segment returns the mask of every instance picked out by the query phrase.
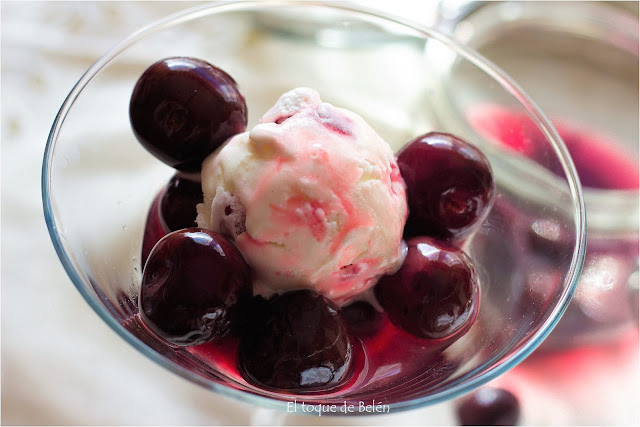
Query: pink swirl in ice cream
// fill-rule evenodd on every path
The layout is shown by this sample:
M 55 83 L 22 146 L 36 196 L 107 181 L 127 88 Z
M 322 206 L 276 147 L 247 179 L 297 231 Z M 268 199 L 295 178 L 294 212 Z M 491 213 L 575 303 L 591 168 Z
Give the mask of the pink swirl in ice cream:
M 374 284 L 380 275 L 394 272 L 401 264 L 404 253 L 402 236 L 407 214 L 405 190 L 394 156 L 388 144 L 357 114 L 322 102 L 317 91 L 307 88 L 298 88 L 284 94 L 253 129 L 232 138 L 218 151 L 204 161 L 202 171 L 204 203 L 198 206 L 198 225 L 231 236 L 254 271 L 257 292 L 264 295 L 300 288 L 314 289 L 339 303 L 344 303 Z

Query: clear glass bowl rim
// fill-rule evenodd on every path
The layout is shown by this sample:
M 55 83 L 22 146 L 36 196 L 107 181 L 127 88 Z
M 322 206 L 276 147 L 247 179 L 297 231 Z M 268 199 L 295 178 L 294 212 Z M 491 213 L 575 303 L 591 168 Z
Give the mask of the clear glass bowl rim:
M 139 29 L 107 52 L 88 69 L 74 86 L 60 108 L 49 133 L 44 153 L 41 182 L 43 207 L 46 224 L 55 249 L 62 264 L 71 280 L 88 304 L 109 327 L 140 352 L 161 366 L 193 382 L 222 395 L 241 401 L 285 412 L 288 402 L 255 395 L 207 380 L 160 356 L 122 326 L 110 314 L 88 291 L 88 286 L 76 271 L 59 235 L 51 201 L 51 169 L 56 142 L 63 122 L 78 96 L 97 74 L 123 51 L 143 39 L 157 32 L 194 19 L 218 13 L 289 6 L 307 7 L 311 6 L 343 11 L 357 15 L 372 17 L 410 28 L 425 37 L 439 41 L 495 79 L 502 87 L 518 99 L 552 145 L 564 169 L 573 203 L 573 213 L 576 226 L 576 237 L 574 250 L 560 301 L 538 331 L 516 351 L 499 364 L 488 369 L 478 377 L 440 392 L 411 400 L 390 404 L 390 412 L 394 412 L 415 409 L 457 397 L 483 385 L 514 367 L 532 353 L 549 334 L 558 322 L 568 305 L 576 289 L 585 256 L 586 238 L 586 219 L 583 195 L 575 167 L 561 138 L 547 117 L 513 80 L 500 69 L 485 58 L 446 36 L 427 26 L 411 20 L 373 9 L 343 2 L 291 0 L 273 1 L 256 0 L 220 2 L 188 8 Z

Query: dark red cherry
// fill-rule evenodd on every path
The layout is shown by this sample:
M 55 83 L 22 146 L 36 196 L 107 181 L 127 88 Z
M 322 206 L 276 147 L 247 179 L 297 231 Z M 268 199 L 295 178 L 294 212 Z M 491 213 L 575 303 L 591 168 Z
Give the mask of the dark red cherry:
M 160 213 L 165 225 L 168 230 L 173 231 L 185 228 L 196 227 L 196 205 L 203 202 L 203 196 L 202 187 L 200 181 L 190 178 L 177 172 L 171 179 L 165 188 L 160 205 Z
M 459 420 L 461 426 L 513 426 L 518 424 L 520 413 L 520 406 L 517 397 L 509 391 L 501 388 L 484 387 L 477 390 L 470 395 L 461 399 L 457 405 L 457 413 Z
M 242 255 L 232 243 L 222 236 L 209 230 L 193 228 L 173 232 L 162 238 L 153 249 L 144 268 L 139 301 L 139 309 L 142 318 L 149 327 L 166 340 L 176 345 L 193 345 L 202 343 L 224 335 L 230 330 L 232 319 L 232 309 L 237 302 L 251 297 L 252 291 L 248 266 Z
M 432 132 L 417 138 L 402 148 L 397 156 L 398 165 L 406 186 L 409 214 L 405 230 L 405 238 L 424 235 L 457 241 L 462 240 L 473 232 L 487 216 L 495 195 L 494 185 L 490 164 L 482 152 L 472 145 L 450 134 Z
M 161 238 L 172 231 L 196 226 L 196 205 L 202 202 L 203 196 L 200 182 L 177 172 L 155 198 L 149 210 L 145 227 L 141 262 L 143 267 L 152 249 Z
M 383 276 L 376 285 L 375 292 L 379 302 L 385 310 L 392 323 L 418 337 L 430 339 L 442 339 L 449 338 L 469 326 L 475 316 L 478 294 L 478 284 L 476 272 L 468 256 L 461 250 L 447 242 L 427 237 L 420 237 L 407 240 L 408 250 L 405 260 L 399 271 L 392 275 Z
M 382 313 L 377 310 L 367 301 L 359 300 L 361 301 L 356 301 L 342 308 L 342 310 L 354 334 L 359 337 L 372 337 L 381 328 L 384 320 Z
M 244 299 L 234 306 L 234 314 L 231 332 L 235 337 L 241 337 L 253 332 L 255 325 L 264 321 L 269 300 L 260 295 L 256 295 L 251 298 Z
M 245 101 L 234 80 L 228 74 L 216 67 L 200 59 L 181 57 L 173 57 L 161 60 L 150 66 L 140 77 L 133 91 L 130 103 L 130 120 L 136 137 L 145 148 L 165 163 L 179 170 L 191 172 L 199 171 L 203 160 L 230 137 L 246 130 L 247 112 Z
M 148 212 L 144 231 L 141 257 L 141 265 L 143 269 L 150 254 L 153 248 L 160 239 L 170 232 L 161 218 L 160 209 L 161 200 L 165 190 L 163 189 L 156 195 Z
M 345 383 L 351 375 L 353 337 L 346 320 L 338 306 L 327 298 L 311 290 L 297 290 L 285 293 L 270 300 L 267 305 L 264 317 L 254 324 L 252 331 L 244 336 L 241 341 L 238 354 L 238 369 L 246 380 L 259 386 L 282 391 L 289 391 L 299 393 L 331 390 Z

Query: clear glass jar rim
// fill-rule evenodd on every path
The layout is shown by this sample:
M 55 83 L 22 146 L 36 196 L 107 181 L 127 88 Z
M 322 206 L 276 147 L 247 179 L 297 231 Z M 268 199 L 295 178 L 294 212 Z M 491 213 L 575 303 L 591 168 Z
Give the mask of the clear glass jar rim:
M 111 328 L 136 349 L 160 365 L 204 387 L 229 397 L 268 408 L 285 411 L 287 407 L 287 402 L 255 395 L 209 381 L 164 358 L 149 348 L 114 319 L 106 308 L 96 301 L 74 266 L 60 236 L 51 201 L 51 168 L 56 144 L 63 122 L 78 96 L 97 74 L 122 52 L 136 43 L 158 32 L 192 20 L 220 13 L 291 6 L 328 8 L 401 25 L 418 33 L 423 37 L 437 40 L 488 74 L 517 99 L 540 128 L 553 147 L 565 171 L 573 204 L 573 214 L 576 226 L 575 246 L 564 289 L 558 304 L 549 317 L 535 334 L 509 357 L 502 356 L 500 363 L 487 369 L 484 373 L 466 382 L 427 396 L 389 405 L 392 412 L 414 409 L 454 398 L 486 383 L 512 368 L 529 355 L 548 335 L 555 326 L 568 305 L 575 291 L 584 260 L 586 243 L 586 224 L 584 200 L 576 170 L 565 146 L 554 127 L 545 115 L 514 81 L 487 59 L 433 29 L 417 22 L 373 9 L 341 2 L 291 0 L 273 1 L 256 1 L 222 2 L 198 6 L 181 11 L 142 28 L 119 43 L 98 60 L 86 71 L 73 88 L 63 103 L 53 123 L 45 148 L 41 181 L 43 206 L 46 223 L 55 249 L 69 277 L 90 306 Z
M 487 6 L 492 7 L 508 7 L 515 4 L 521 9 L 516 13 L 510 13 L 503 19 L 495 19 L 488 23 L 486 29 L 492 30 L 506 22 L 515 25 L 526 21 L 527 25 L 534 26 L 539 25 L 541 29 L 547 30 L 564 31 L 568 33 L 581 34 L 579 30 L 589 29 L 596 36 L 609 36 L 613 33 L 617 36 L 598 38 L 604 42 L 617 43 L 624 41 L 629 44 L 627 50 L 630 54 L 638 56 L 637 46 L 640 36 L 640 30 L 637 17 L 628 11 L 605 2 L 593 1 L 584 2 L 566 1 L 527 2 L 515 1 L 496 2 L 492 1 L 478 1 L 454 2 L 442 1 L 439 6 L 439 16 L 442 24 L 446 23 L 447 28 L 454 27 Z M 550 13 L 570 6 L 572 13 L 560 16 L 556 13 Z M 579 27 L 575 24 L 586 24 Z M 471 37 L 478 35 L 473 33 Z

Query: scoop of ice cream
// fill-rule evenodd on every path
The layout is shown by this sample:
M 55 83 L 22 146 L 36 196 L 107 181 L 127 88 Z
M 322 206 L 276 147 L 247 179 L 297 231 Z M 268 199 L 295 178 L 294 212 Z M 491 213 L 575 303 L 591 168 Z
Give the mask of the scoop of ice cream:
M 393 154 L 388 144 L 357 114 L 322 102 L 317 91 L 307 88 L 298 88 L 284 94 L 253 129 L 232 138 L 218 151 L 205 160 L 202 168 L 203 204 L 198 206 L 198 225 L 232 237 L 254 271 L 256 292 L 266 295 L 302 288 L 314 289 L 339 303 L 344 303 L 374 284 L 379 275 L 396 272 L 403 260 L 404 252 L 402 236 L 407 214 L 405 189 Z

